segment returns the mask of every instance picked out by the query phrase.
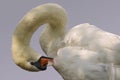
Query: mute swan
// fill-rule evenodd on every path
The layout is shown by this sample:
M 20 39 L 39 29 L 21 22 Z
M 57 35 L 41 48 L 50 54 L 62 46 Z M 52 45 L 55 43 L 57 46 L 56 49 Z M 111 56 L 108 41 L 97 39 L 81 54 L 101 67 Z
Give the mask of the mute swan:
M 119 56 L 120 50 L 120 37 L 117 35 L 110 33 L 104 31 L 100 29 L 93 25 L 86 23 L 78 25 L 73 28 L 67 33 L 66 32 L 66 27 L 67 19 L 65 10 L 60 6 L 56 4 L 52 3 L 47 3 L 49 4 L 44 4 L 32 9 L 32 10 L 28 12 L 18 24 L 13 34 L 12 43 L 12 53 L 14 62 L 19 66 L 24 69 L 30 71 L 38 71 L 45 70 L 49 65 L 53 65 L 54 68 L 62 75 L 65 80 L 73 80 L 86 79 L 83 77 L 87 77 L 93 76 L 92 80 L 98 79 L 96 80 L 108 80 L 107 77 L 107 71 L 102 70 L 106 68 L 102 67 L 105 66 L 109 63 L 120 64 L 120 54 Z M 49 57 L 45 57 L 37 53 L 34 49 L 30 47 L 30 40 L 33 34 L 41 25 L 45 24 L 46 22 L 47 26 L 41 34 L 40 39 L 40 44 L 43 50 L 48 56 Z M 94 75 L 90 74 L 90 73 L 96 71 L 99 73 L 93 73 Z M 77 74 L 73 75 L 77 77 L 76 78 L 71 76 L 75 73 Z M 97 78 L 93 75 L 99 76 Z M 103 65 L 104 66 L 99 65 L 102 63 Z M 76 73 L 77 69 L 79 73 Z M 102 78 L 98 78 L 102 76 Z M 84 78 L 79 78 L 82 77 Z

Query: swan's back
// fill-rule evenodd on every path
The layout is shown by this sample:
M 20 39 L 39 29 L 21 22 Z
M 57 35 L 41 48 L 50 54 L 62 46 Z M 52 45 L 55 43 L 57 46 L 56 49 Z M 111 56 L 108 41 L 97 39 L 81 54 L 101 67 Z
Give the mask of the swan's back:
M 89 23 L 83 23 L 85 24 L 81 24 L 74 27 L 69 31 L 65 38 L 65 40 L 66 44 L 74 46 L 81 46 L 81 47 L 83 46 L 84 48 L 95 49 L 99 46 L 100 47 L 105 47 L 103 48 L 107 47 L 106 48 L 114 49 L 114 46 L 112 45 L 119 44 L 120 42 L 120 37 L 117 35 L 110 33 L 107 32 L 102 30 L 97 27 L 93 25 L 87 24 Z
M 69 31 L 66 36 L 64 40 L 64 41 L 66 44 L 66 46 L 73 46 L 84 47 L 82 48 L 87 49 L 92 51 L 96 51 L 101 54 L 102 53 L 106 55 L 106 57 L 105 55 L 107 61 L 105 62 L 112 62 L 118 64 L 120 64 L 120 37 L 117 35 L 110 33 L 104 31 L 100 29 L 93 25 L 87 24 L 89 23 L 83 23 L 85 24 L 81 24 L 76 26 Z

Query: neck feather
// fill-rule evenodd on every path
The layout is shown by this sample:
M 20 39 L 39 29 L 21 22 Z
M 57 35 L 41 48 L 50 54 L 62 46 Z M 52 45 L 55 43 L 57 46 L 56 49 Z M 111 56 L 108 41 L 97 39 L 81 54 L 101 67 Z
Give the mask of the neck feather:
M 46 23 L 49 25 L 46 29 L 45 27 L 46 30 L 44 31 L 48 31 L 45 33 L 50 32 L 51 32 L 54 34 L 56 34 L 60 33 L 58 34 L 63 35 L 67 20 L 66 18 L 66 14 L 64 9 L 60 6 L 56 4 L 46 4 L 42 5 L 32 9 L 31 11 L 27 13 L 19 23 L 17 26 L 15 31 L 13 35 L 12 44 L 12 48 L 13 54 L 16 58 L 16 52 L 22 53 L 24 51 L 20 52 L 21 47 L 22 48 L 25 48 L 23 49 L 21 50 L 25 50 L 26 48 L 29 49 L 31 49 L 32 51 L 33 53 L 31 53 L 32 55 L 34 52 L 34 49 L 33 51 L 32 49 L 33 48 L 30 48 L 30 42 L 31 38 L 34 33 L 39 27 L 40 26 Z M 26 53 L 26 54 L 30 52 L 27 52 L 30 50 L 27 50 Z M 50 37 L 52 34 L 49 34 Z M 53 32 L 51 31 L 55 31 Z

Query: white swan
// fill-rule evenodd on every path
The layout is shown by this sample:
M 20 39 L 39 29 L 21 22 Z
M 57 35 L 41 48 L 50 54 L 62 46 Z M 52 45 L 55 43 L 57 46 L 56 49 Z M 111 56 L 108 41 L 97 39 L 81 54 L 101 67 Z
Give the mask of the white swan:
M 66 13 L 64 9 L 60 6 L 56 4 L 50 3 L 46 4 L 44 4 L 37 7 L 28 12 L 19 23 L 16 28 L 14 34 L 13 32 L 12 47 L 13 59 L 16 64 L 22 68 L 31 71 L 37 71 L 44 70 L 46 69 L 48 64 L 52 62 L 56 70 L 62 75 L 65 80 L 77 80 L 90 78 L 93 80 L 108 80 L 107 72 L 103 66 L 107 66 L 107 62 L 108 63 L 120 64 L 120 37 L 114 34 L 106 32 L 94 26 L 87 23 L 81 24 L 73 28 L 67 33 L 65 32 L 65 28 L 67 20 Z M 45 24 L 47 22 L 47 26 L 41 34 L 40 39 L 40 43 L 43 50 L 49 57 L 44 57 L 39 54 L 30 47 L 30 40 L 33 34 L 41 25 Z M 94 75 L 90 74 L 90 73 L 94 72 L 95 71 Z M 79 72 L 77 74 L 76 70 L 77 71 Z

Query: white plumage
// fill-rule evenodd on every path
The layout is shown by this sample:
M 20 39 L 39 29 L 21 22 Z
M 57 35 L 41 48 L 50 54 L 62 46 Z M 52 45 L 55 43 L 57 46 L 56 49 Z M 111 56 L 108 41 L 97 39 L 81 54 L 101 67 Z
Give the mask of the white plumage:
M 104 55 L 104 61 L 101 62 L 110 62 L 116 64 L 120 64 L 120 53 L 119 55 L 120 49 L 119 50 L 120 46 L 120 37 L 117 35 L 104 31 L 100 29 L 93 25 L 91 25 L 87 23 L 83 24 L 81 24 L 71 29 L 65 37 L 65 41 L 64 39 L 66 45 L 69 46 L 76 46 L 81 47 L 88 50 L 94 51 L 102 55 Z
M 33 50 L 30 46 L 30 40 L 33 34 L 38 28 L 40 26 L 46 23 L 47 23 L 47 26 L 41 34 L 40 39 L 40 44 L 44 52 L 50 57 L 54 58 L 53 66 L 61 75 L 64 79 L 65 80 L 107 80 L 109 79 L 108 68 L 110 63 L 113 63 L 119 65 L 120 63 L 120 37 L 117 35 L 110 33 L 104 31 L 100 29 L 93 25 L 91 25 L 87 23 L 81 24 L 74 27 L 67 33 L 66 34 L 65 28 L 67 20 L 66 13 L 64 9 L 60 6 L 56 4 L 50 3 L 48 4 L 44 4 L 32 9 L 31 11 L 27 13 L 19 23 L 13 35 L 12 45 L 13 59 L 16 64 L 22 68 L 31 71 L 37 71 L 41 70 L 39 69 L 33 65 L 29 64 L 32 62 L 36 62 L 41 56 L 40 54 L 36 54 L 37 52 Z
M 109 80 L 109 64 L 105 64 L 99 61 L 103 59 L 103 58 L 99 53 L 83 49 L 82 49 L 78 47 L 65 47 L 63 48 L 58 51 L 58 56 L 53 60 L 55 60 L 54 65 L 58 71 L 63 77 L 66 80 Z

